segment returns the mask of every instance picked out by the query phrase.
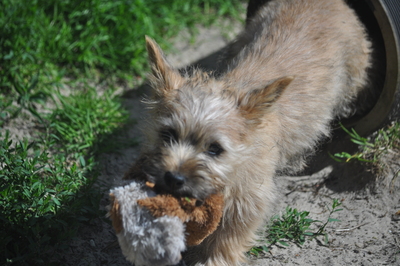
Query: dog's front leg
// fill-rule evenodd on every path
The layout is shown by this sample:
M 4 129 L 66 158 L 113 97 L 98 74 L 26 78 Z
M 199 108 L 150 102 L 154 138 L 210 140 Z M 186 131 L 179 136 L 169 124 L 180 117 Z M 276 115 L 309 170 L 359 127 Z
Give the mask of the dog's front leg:
M 267 184 L 263 184 L 257 188 L 253 188 L 240 196 L 230 200 L 227 200 L 223 218 L 220 225 L 215 232 L 204 240 L 200 245 L 189 248 L 184 257 L 188 265 L 203 266 L 231 266 L 240 265 L 240 263 L 246 261 L 245 253 L 255 244 L 257 230 L 259 229 L 264 222 L 266 216 L 274 201 L 273 184 L 271 182 Z

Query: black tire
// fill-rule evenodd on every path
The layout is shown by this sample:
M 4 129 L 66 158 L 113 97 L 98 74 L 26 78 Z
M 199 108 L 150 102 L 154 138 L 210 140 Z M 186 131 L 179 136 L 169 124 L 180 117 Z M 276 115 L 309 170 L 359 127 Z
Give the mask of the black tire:
M 378 89 L 380 93 L 373 107 L 363 116 L 352 121 L 353 128 L 361 135 L 366 135 L 393 121 L 399 120 L 400 116 L 400 65 L 400 1 L 396 0 L 349 0 L 348 2 L 358 14 L 361 20 L 366 26 L 372 39 L 377 44 L 376 49 L 380 49 L 377 54 L 378 58 L 376 63 L 384 70 L 382 82 L 378 81 Z

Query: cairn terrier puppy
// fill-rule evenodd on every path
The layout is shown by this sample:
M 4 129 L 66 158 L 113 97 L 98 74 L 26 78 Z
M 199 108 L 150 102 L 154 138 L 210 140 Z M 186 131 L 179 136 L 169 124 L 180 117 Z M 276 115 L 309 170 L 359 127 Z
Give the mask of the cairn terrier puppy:
M 143 170 L 151 180 L 164 190 L 178 196 L 189 196 L 202 200 L 212 193 L 223 192 L 225 205 L 222 219 L 218 229 L 198 246 L 190 248 L 184 256 L 188 265 L 227 266 L 238 265 L 245 260 L 245 252 L 254 244 L 256 233 L 275 201 L 274 177 L 276 173 L 295 166 L 301 166 L 303 155 L 314 147 L 320 139 L 329 135 L 331 121 L 338 117 L 347 116 L 352 113 L 352 101 L 367 84 L 367 70 L 370 66 L 371 47 L 364 28 L 353 11 L 341 0 L 271 0 L 266 3 L 249 22 L 245 29 L 231 45 L 228 54 L 231 59 L 224 68 L 226 72 L 217 76 L 197 70 L 181 74 L 168 63 L 158 45 L 152 39 L 145 37 L 152 72 L 150 79 L 154 94 L 147 102 L 151 110 L 148 126 L 144 131 L 147 137 L 142 156 Z

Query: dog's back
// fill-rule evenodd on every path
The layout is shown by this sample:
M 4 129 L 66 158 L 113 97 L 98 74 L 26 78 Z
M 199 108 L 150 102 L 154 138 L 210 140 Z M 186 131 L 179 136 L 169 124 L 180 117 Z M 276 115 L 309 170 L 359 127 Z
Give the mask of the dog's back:
M 357 95 L 367 84 L 367 69 L 370 65 L 371 44 L 367 39 L 365 30 L 353 11 L 341 0 L 281 0 L 267 2 L 248 23 L 245 30 L 231 46 L 230 53 L 235 55 L 224 78 L 234 80 L 238 84 L 246 84 L 237 88 L 244 90 L 262 88 L 266 83 L 284 76 L 292 76 L 294 80 L 277 101 L 273 108 L 280 111 L 274 113 L 277 117 L 282 128 L 279 141 L 282 148 L 283 157 L 291 161 L 305 150 L 313 147 L 320 137 L 329 134 L 329 122 L 336 117 L 345 117 L 350 115 L 355 111 L 352 102 Z

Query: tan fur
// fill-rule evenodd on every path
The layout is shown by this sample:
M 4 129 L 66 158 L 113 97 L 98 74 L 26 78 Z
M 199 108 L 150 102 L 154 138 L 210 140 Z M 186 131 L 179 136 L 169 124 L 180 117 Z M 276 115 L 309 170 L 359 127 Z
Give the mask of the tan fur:
M 275 187 L 273 179 L 277 172 L 303 165 L 303 155 L 314 147 L 321 138 L 328 135 L 330 122 L 336 117 L 351 115 L 351 102 L 367 82 L 366 70 L 370 65 L 370 44 L 366 37 L 364 29 L 352 10 L 341 0 L 272 0 L 259 10 L 230 48 L 231 63 L 226 67 L 227 71 L 218 78 L 199 71 L 182 76 L 167 63 L 160 49 L 152 39 L 146 38 L 152 72 L 150 79 L 154 89 L 154 95 L 148 102 L 151 112 L 151 118 L 144 132 L 148 139 L 144 146 L 144 152 L 148 159 L 143 167 L 151 182 L 168 190 L 164 175 L 168 172 L 185 178 L 185 185 L 175 191 L 169 191 L 180 196 L 189 195 L 202 200 L 212 193 L 223 192 L 225 205 L 222 223 L 214 233 L 204 240 L 202 244 L 192 248 L 184 256 L 189 265 L 228 266 L 238 265 L 245 260 L 244 254 L 254 243 L 257 230 L 275 202 Z

